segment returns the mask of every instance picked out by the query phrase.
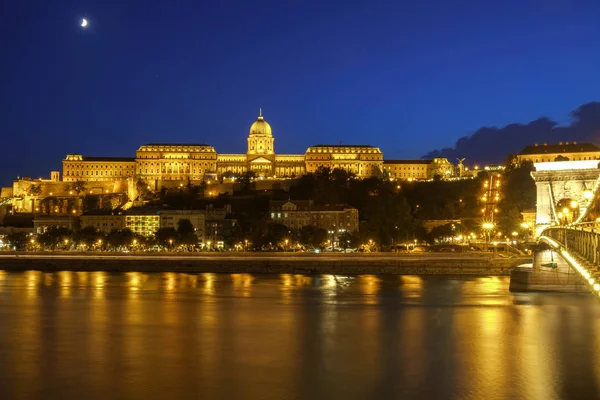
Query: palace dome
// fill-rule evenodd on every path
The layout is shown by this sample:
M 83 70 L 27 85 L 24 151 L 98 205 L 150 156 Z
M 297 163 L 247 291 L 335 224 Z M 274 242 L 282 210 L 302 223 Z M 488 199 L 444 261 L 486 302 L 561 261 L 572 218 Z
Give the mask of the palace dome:
M 249 136 L 257 135 L 261 135 L 272 136 L 272 131 L 270 126 L 264 119 L 262 115 L 262 110 L 261 108 L 260 114 L 257 120 L 251 125 L 249 134 L 251 135 Z

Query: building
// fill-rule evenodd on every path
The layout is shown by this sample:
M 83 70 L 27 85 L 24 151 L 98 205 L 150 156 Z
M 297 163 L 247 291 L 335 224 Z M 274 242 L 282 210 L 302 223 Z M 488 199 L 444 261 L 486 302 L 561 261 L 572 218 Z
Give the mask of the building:
M 171 228 L 178 229 L 179 221 L 186 219 L 193 225 L 196 235 L 200 241 L 203 241 L 205 236 L 205 212 L 201 210 L 160 210 L 160 228 Z
M 564 142 L 557 144 L 530 145 L 526 147 L 517 154 L 517 162 L 519 165 L 526 161 L 533 163 L 545 162 L 564 161 L 600 160 L 600 148 L 595 145 L 590 143 Z
M 36 234 L 40 234 L 45 232 L 51 227 L 61 227 L 66 228 L 70 230 L 77 230 L 79 227 L 79 221 L 78 217 L 70 216 L 35 216 L 33 223 L 33 232 Z
M 79 218 L 80 228 L 91 227 L 106 234 L 107 234 L 113 230 L 123 229 L 125 226 L 125 216 L 121 213 L 115 213 L 108 210 L 99 209 L 101 210 L 93 210 L 83 213 Z
M 424 180 L 429 178 L 429 168 L 432 160 L 383 160 L 383 167 L 385 176 L 393 179 L 406 180 Z
M 89 157 L 76 154 L 70 154 L 63 161 L 63 182 L 71 182 L 80 180 L 85 181 L 110 181 L 120 179 L 124 179 L 135 176 L 136 162 L 136 158 L 116 157 Z
M 311 200 L 301 201 L 271 201 L 269 205 L 270 219 L 274 222 L 280 223 L 291 229 L 300 229 L 306 226 L 312 226 L 330 231 L 342 232 L 346 231 L 355 232 L 359 230 L 359 219 L 358 210 L 348 205 L 337 205 L 315 206 Z
M 320 167 L 327 167 L 332 169 L 342 169 L 355 174 L 358 177 L 363 178 L 373 176 L 378 176 L 382 174 L 383 160 L 383 154 L 379 148 L 368 145 L 316 145 L 308 148 L 305 155 L 306 172 L 313 173 L 317 171 Z
M 163 186 L 171 186 L 175 183 L 197 183 L 209 177 L 213 179 L 217 175 L 228 177 L 235 177 L 250 171 L 261 177 L 291 178 L 314 172 L 321 166 L 349 170 L 361 178 L 380 174 L 382 169 L 383 155 L 379 148 L 367 145 L 318 145 L 309 147 L 305 154 L 275 154 L 275 141 L 270 124 L 263 118 L 262 109 L 257 119 L 251 126 L 247 139 L 247 154 L 218 154 L 213 146 L 205 144 L 166 144 L 154 143 L 142 145 L 136 152 L 135 158 L 119 157 L 90 157 L 77 154 L 69 154 L 63 161 L 63 182 L 81 181 L 90 182 L 101 182 L 125 180 L 138 180 L 155 190 Z M 103 186 L 100 190 L 113 190 Z
M 436 175 L 443 179 L 455 176 L 455 166 L 446 158 L 441 157 L 430 160 L 383 160 L 383 169 L 386 177 L 404 180 L 419 180 L 434 179 Z
M 160 209 L 147 207 L 135 207 L 126 211 L 125 216 L 125 228 L 130 229 L 133 233 L 145 236 L 152 236 L 160 227 Z

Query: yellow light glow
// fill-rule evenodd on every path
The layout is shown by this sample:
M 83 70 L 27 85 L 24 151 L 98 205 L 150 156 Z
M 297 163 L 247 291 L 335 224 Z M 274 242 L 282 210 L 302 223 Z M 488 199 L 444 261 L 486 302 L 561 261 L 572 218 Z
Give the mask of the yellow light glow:
M 574 200 L 570 203 L 571 207 L 572 208 L 576 208 L 578 205 L 578 203 Z
M 593 198 L 593 194 L 592 191 L 588 190 L 587 189 L 584 193 L 584 197 L 589 200 Z

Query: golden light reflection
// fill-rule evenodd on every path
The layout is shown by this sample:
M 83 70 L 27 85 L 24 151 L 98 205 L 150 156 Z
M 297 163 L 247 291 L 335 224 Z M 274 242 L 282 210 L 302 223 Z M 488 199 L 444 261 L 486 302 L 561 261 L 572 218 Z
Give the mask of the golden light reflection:
M 25 275 L 28 296 L 31 296 L 35 294 L 41 278 L 41 272 L 39 271 L 26 271 L 24 275 Z
M 403 276 L 399 276 L 400 283 L 403 291 L 406 298 L 418 298 L 422 297 L 423 289 L 423 278 L 419 276 L 409 275 L 405 275 Z
M 281 282 L 280 290 L 282 298 L 284 304 L 289 304 L 291 297 L 293 289 L 292 284 L 293 286 L 293 278 L 291 274 L 280 274 Z
M 0 291 L 1 293 L 4 289 L 4 283 L 6 279 L 6 271 L 2 270 L 0 270 Z
M 145 282 L 147 281 L 148 277 L 146 274 L 144 274 L 137 272 L 130 272 L 126 273 L 128 281 L 128 283 L 127 284 L 130 290 L 130 293 L 134 293 L 139 291 L 142 287 Z
M 106 283 L 106 272 L 103 272 L 99 271 L 97 272 L 93 272 L 92 275 L 92 282 L 94 282 L 94 286 L 98 289 L 102 290 L 105 287 Z
M 381 280 L 377 276 L 373 275 L 361 275 L 359 278 L 360 287 L 362 291 L 366 296 L 365 301 L 366 304 L 378 304 L 378 300 L 377 296 L 376 296 L 379 290 Z
M 214 295 L 215 293 L 215 274 L 211 273 L 203 273 L 202 275 L 202 279 L 204 282 L 203 292 L 206 294 L 210 295 Z
M 64 298 L 69 297 L 71 293 L 72 285 L 72 280 L 73 276 L 71 271 L 62 271 L 58 272 L 58 280 L 60 287 L 60 296 Z
M 164 278 L 166 281 L 165 288 L 167 292 L 171 292 L 175 290 L 176 286 L 177 276 L 175 273 L 171 272 L 167 272 L 163 274 Z
M 555 394 L 553 390 L 557 372 L 553 362 L 546 362 L 547 359 L 553 355 L 547 351 L 552 347 L 550 338 L 552 330 L 547 330 L 548 328 L 541 325 L 542 316 L 538 307 L 526 306 L 522 306 L 520 319 L 524 322 L 517 325 L 522 329 L 518 334 L 519 342 L 521 367 L 526 381 L 531 382 L 536 382 L 536 385 L 525 385 L 524 387 L 528 394 L 524 398 L 547 399 L 555 397 Z
M 294 281 L 296 286 L 309 286 L 313 284 L 313 280 L 312 277 L 304 275 L 296 274 L 298 275 L 294 275 Z
M 234 289 L 241 292 L 242 296 L 247 297 L 251 296 L 251 290 L 252 282 L 254 278 L 251 274 L 242 274 L 230 274 L 233 282 Z

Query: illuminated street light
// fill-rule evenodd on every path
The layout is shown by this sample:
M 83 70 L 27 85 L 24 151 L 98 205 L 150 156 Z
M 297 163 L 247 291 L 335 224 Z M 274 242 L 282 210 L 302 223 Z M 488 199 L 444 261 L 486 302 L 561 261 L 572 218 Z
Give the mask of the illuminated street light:
M 494 228 L 494 224 L 491 222 L 485 222 L 482 224 L 482 228 L 486 230 L 490 230 Z
M 585 197 L 588 201 L 589 200 L 593 198 L 593 194 L 592 191 L 588 190 L 587 189 L 584 193 L 584 199 Z
M 571 208 L 577 208 L 578 204 L 577 201 L 573 200 L 570 204 Z

